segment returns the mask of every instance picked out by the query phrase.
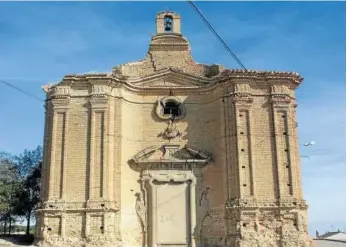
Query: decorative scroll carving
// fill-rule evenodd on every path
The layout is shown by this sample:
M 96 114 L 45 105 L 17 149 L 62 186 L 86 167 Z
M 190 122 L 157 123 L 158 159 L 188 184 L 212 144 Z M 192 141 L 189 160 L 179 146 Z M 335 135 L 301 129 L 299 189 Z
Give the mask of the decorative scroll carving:
M 163 133 L 164 137 L 165 137 L 170 140 L 175 138 L 176 137 L 180 136 L 181 134 L 176 128 L 174 125 L 172 120 L 171 119 L 168 121 L 168 125 L 166 129 L 165 129 Z
M 210 204 L 209 197 L 208 192 L 209 194 L 209 188 L 205 188 L 201 191 L 198 203 L 198 211 L 197 213 L 198 217 L 197 224 L 195 230 L 195 234 L 198 241 L 200 243 L 204 242 L 203 235 L 203 231 L 202 233 L 204 221 L 209 217 L 211 217 L 210 212 Z
M 206 188 L 201 192 L 201 196 L 199 202 L 199 206 L 201 211 L 200 212 L 202 217 L 200 226 L 201 225 L 202 226 L 205 219 L 210 216 L 210 206 L 209 197 L 208 192 L 209 194 L 209 188 Z
M 144 234 L 146 234 L 147 230 L 147 206 L 145 201 L 142 197 L 140 193 L 136 193 L 136 201 L 135 208 L 139 218 L 140 218 Z

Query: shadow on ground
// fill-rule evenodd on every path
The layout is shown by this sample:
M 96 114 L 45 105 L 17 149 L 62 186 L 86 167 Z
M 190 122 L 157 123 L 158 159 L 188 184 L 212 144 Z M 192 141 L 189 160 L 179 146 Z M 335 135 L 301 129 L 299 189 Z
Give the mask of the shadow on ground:
M 32 235 L 20 235 L 13 234 L 9 235 L 0 235 L 0 247 L 3 246 L 19 245 L 22 246 L 30 246 L 32 245 L 34 240 L 34 236 Z

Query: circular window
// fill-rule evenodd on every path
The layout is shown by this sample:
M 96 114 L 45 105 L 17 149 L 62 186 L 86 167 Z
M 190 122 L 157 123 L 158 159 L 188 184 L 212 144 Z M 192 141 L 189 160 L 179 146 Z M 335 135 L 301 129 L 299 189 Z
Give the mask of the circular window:
M 156 111 L 157 115 L 162 119 L 178 119 L 183 118 L 184 114 L 184 110 L 183 103 L 178 99 L 174 97 L 170 96 L 171 97 L 167 97 L 160 99 L 158 99 Z

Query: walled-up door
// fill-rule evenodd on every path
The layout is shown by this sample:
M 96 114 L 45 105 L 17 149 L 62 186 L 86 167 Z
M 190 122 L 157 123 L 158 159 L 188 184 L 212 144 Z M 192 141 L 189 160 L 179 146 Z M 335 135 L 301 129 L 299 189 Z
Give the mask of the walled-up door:
M 156 242 L 158 246 L 189 246 L 190 242 L 190 202 L 189 183 L 185 182 L 178 183 L 172 182 L 167 183 L 154 183 L 155 185 L 156 200 L 154 202 L 152 210 L 155 222 L 152 223 L 156 228 Z
M 140 175 L 142 191 L 146 199 L 143 201 L 137 198 L 138 202 L 137 212 L 143 222 L 144 230 L 144 247 L 197 247 L 196 241 L 199 234 L 199 229 L 203 215 L 197 212 L 202 207 L 197 204 L 197 195 L 200 195 L 202 172 L 202 167 L 206 165 L 211 158 L 209 154 L 199 149 L 186 145 L 182 148 L 178 145 L 168 144 L 161 146 L 155 146 L 147 148 L 134 156 L 133 160 L 140 166 Z

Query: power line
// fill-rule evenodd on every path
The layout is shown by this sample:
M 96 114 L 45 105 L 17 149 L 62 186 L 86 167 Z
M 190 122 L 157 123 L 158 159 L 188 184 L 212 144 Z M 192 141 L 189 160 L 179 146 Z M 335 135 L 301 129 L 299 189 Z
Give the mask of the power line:
M 250 73 L 237 56 L 233 53 L 229 47 L 224 41 L 218 34 L 208 21 L 199 10 L 196 6 L 191 0 L 187 0 L 188 3 L 202 20 L 210 30 L 221 43 L 223 46 L 228 52 L 243 69 L 250 75 Z M 297 127 L 298 125 L 296 121 L 289 115 L 288 114 L 288 118 L 292 120 L 294 124 L 294 127 Z M 276 102 L 272 102 L 277 105 L 279 104 Z
M 4 80 L 0 79 L 0 82 L 22 93 L 26 94 L 26 95 L 35 99 L 41 102 L 46 102 L 43 99 L 39 98 L 36 96 L 16 86 Z
M 247 69 L 234 53 L 231 50 L 228 46 L 218 34 L 215 30 L 210 24 L 207 20 L 195 5 L 194 3 L 189 0 L 187 0 L 190 5 L 195 11 L 202 20 L 210 30 L 217 38 L 222 44 L 224 47 L 228 52 L 236 61 L 244 70 L 248 71 Z

